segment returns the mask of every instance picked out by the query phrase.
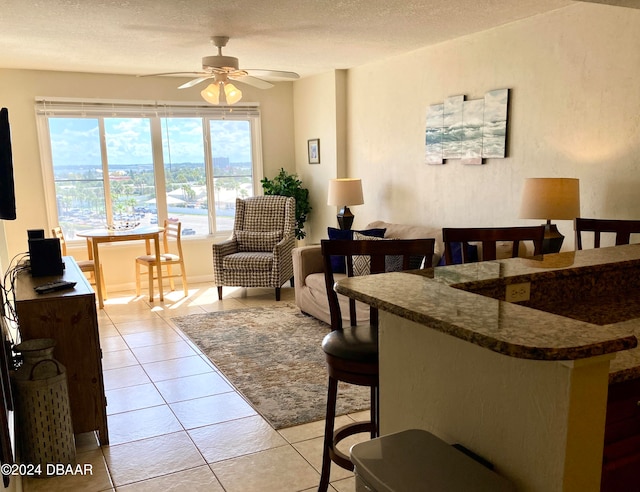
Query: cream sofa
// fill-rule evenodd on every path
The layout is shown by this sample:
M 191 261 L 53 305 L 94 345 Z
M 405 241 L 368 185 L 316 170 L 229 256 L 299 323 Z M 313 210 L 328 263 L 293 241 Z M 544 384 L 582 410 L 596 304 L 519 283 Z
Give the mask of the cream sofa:
M 293 257 L 294 284 L 295 290 L 295 302 L 301 311 L 325 322 L 330 324 L 330 315 L 325 285 L 323 264 L 320 244 L 295 248 L 292 253 Z M 385 228 L 385 238 L 405 239 L 436 238 L 433 266 L 437 264 L 443 252 L 441 228 L 432 228 L 416 225 L 408 225 L 389 223 L 381 221 L 374 221 L 362 229 Z M 343 316 L 348 323 L 348 300 L 344 296 L 338 295 Z M 367 314 L 369 310 L 364 306 L 359 306 L 356 312 Z M 345 277 L 345 274 L 335 274 L 335 280 Z

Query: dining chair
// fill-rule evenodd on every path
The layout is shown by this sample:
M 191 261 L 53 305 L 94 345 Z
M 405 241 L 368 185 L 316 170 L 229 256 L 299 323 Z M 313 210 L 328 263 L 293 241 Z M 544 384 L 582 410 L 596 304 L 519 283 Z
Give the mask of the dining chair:
M 484 228 L 442 228 L 446 265 L 454 264 L 453 251 L 455 243 L 460 245 L 462 263 L 472 262 L 469 255 L 469 243 L 481 243 L 482 247 L 481 256 L 481 261 L 495 260 L 497 255 L 497 244 L 503 242 L 511 242 L 511 258 L 519 256 L 520 242 L 525 241 L 532 241 L 534 245 L 534 255 L 542 255 L 545 225 L 535 226 Z
M 164 220 L 164 229 L 162 233 L 162 251 L 160 255 L 160 261 L 157 260 L 155 255 L 149 253 L 136 257 L 136 295 L 139 296 L 141 291 L 141 267 L 146 267 L 148 280 L 150 303 L 154 300 L 153 286 L 154 280 L 158 279 L 157 272 L 158 268 L 166 267 L 166 273 L 162 272 L 162 278 L 168 278 L 171 290 L 175 290 L 174 279 L 180 277 L 182 282 L 184 296 L 188 297 L 188 290 L 184 258 L 181 241 L 181 234 L 182 230 L 180 221 L 168 220 Z M 179 266 L 180 273 L 173 274 L 172 266 Z
M 640 220 L 599 219 L 587 218 L 575 218 L 576 242 L 578 251 L 583 249 L 583 240 L 582 233 L 587 232 L 593 232 L 594 242 L 594 248 L 600 248 L 601 242 L 601 233 L 611 233 L 615 234 L 615 246 L 630 244 L 630 237 L 632 233 L 636 233 L 640 234 Z
M 96 277 L 95 272 L 95 262 L 92 257 L 91 249 L 88 243 L 88 250 L 89 260 L 78 260 L 74 258 L 80 269 L 83 273 L 87 273 L 89 276 L 89 280 L 92 285 L 95 285 L 95 281 Z M 59 225 L 51 229 L 53 237 L 59 239 L 61 248 L 61 252 L 63 256 L 67 256 L 67 247 L 66 242 L 62 228 Z M 100 273 L 100 284 L 104 299 L 107 299 L 107 293 L 104 281 L 104 276 L 100 265 L 101 270 Z
M 331 317 L 331 331 L 322 340 L 322 349 L 325 353 L 328 373 L 328 387 L 321 477 L 318 492 L 326 492 L 328 487 L 332 462 L 352 472 L 354 467 L 349 457 L 338 449 L 338 443 L 350 435 L 367 432 L 373 439 L 379 435 L 378 328 L 378 310 L 370 305 L 368 323 L 357 325 L 356 301 L 349 299 L 349 326 L 344 328 L 338 296 L 334 288 L 335 281 L 331 258 L 335 255 L 345 256 L 347 275 L 352 278 L 357 270 L 357 264 L 368 260 L 367 274 L 384 273 L 388 257 L 393 257 L 394 263 L 400 262 L 403 271 L 411 268 L 412 258 L 424 255 L 424 268 L 431 267 L 435 246 L 435 239 L 385 240 L 379 237 L 374 240 L 321 240 L 325 280 Z M 335 424 L 338 385 L 340 381 L 345 383 L 371 387 L 370 421 L 353 423 L 334 430 Z

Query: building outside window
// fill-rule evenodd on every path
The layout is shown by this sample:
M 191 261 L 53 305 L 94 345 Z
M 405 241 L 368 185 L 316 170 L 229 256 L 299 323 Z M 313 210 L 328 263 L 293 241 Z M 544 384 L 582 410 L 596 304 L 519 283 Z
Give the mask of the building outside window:
M 136 224 L 145 225 L 161 224 L 166 217 L 182 221 L 183 236 L 201 236 L 228 232 L 233 228 L 236 198 L 252 197 L 259 188 L 262 171 L 259 112 L 257 106 L 212 107 L 170 104 L 42 99 L 37 101 L 36 110 L 50 224 L 62 226 L 66 238 L 74 240 L 76 232 L 89 229 Z

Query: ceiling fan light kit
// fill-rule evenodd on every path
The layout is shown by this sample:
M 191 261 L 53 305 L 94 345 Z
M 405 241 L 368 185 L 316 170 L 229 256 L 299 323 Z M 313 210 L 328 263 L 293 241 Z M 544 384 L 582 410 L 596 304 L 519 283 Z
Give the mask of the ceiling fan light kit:
M 242 96 L 242 91 L 235 86 L 230 82 L 225 74 L 216 74 L 214 78 L 214 82 L 208 85 L 205 89 L 200 92 L 203 99 L 211 104 L 217 105 L 221 103 L 231 105 L 241 100 Z M 222 102 L 220 97 L 222 94 Z
M 181 85 L 177 89 L 184 89 L 192 87 L 213 78 L 214 82 L 209 85 L 200 93 L 204 100 L 212 104 L 220 104 L 220 97 L 222 92 L 224 104 L 231 105 L 241 100 L 243 92 L 230 82 L 230 80 L 247 84 L 260 89 L 267 89 L 273 87 L 272 83 L 249 74 L 253 72 L 265 77 L 273 77 L 289 79 L 298 79 L 299 75 L 295 72 L 254 69 L 240 69 L 238 58 L 222 55 L 222 49 L 227 43 L 230 37 L 224 36 L 212 36 L 211 43 L 218 48 L 218 55 L 202 57 L 202 72 L 177 72 L 150 74 L 150 76 L 157 75 L 181 75 L 190 74 L 199 76 Z
M 231 83 L 225 83 L 224 87 L 224 91 L 226 99 L 227 104 L 234 104 L 239 101 L 242 97 L 242 92 Z
M 209 103 L 215 105 L 219 104 L 219 98 L 220 92 L 218 83 L 211 83 L 206 88 L 201 91 L 201 95 L 204 100 Z

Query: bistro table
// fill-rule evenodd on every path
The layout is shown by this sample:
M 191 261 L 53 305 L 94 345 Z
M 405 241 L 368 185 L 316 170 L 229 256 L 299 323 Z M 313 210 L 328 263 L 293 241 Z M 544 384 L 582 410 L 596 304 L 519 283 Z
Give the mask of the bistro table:
M 88 243 L 89 253 L 95 264 L 95 268 L 96 290 L 100 309 L 104 309 L 103 293 L 101 287 L 101 273 L 98 244 L 103 243 L 125 241 L 145 240 L 146 250 L 147 255 L 153 254 L 151 252 L 150 240 L 154 240 L 154 253 L 159 267 L 161 258 L 160 247 L 160 234 L 164 229 L 163 227 L 153 226 L 142 226 L 127 230 L 94 229 L 76 232 L 77 236 L 86 238 Z M 161 268 L 157 268 L 158 276 L 159 299 L 163 302 L 162 272 Z

